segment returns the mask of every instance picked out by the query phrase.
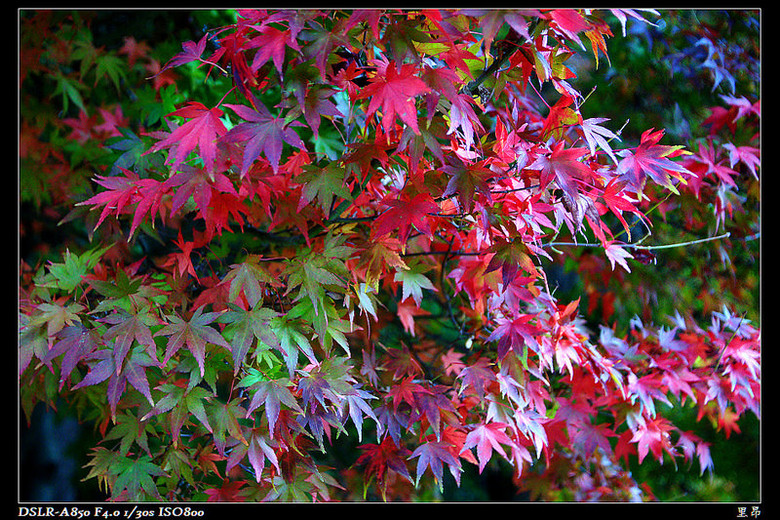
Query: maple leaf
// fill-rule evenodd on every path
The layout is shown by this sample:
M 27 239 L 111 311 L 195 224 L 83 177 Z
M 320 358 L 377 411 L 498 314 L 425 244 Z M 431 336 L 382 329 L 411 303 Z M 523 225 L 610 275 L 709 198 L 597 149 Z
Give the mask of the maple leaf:
M 369 399 L 376 399 L 376 397 L 368 392 L 357 387 L 353 387 L 343 395 L 343 397 L 350 417 L 358 432 L 358 440 L 362 442 L 362 427 L 364 414 L 375 421 L 377 425 L 378 435 L 381 435 L 382 430 L 382 426 L 379 420 L 376 416 L 373 410 L 366 400 Z
M 245 444 L 249 443 L 241 433 L 241 428 L 238 422 L 238 418 L 245 416 L 245 410 L 239 404 L 243 399 L 243 397 L 238 397 L 226 403 L 216 400 L 206 403 L 205 407 L 207 416 L 210 418 L 210 422 L 214 439 L 214 443 L 220 456 L 224 457 L 227 443 L 227 434 Z
M 294 321 L 285 316 L 279 316 L 270 320 L 269 324 L 273 332 L 278 339 L 278 345 L 274 345 L 281 353 L 285 361 L 290 376 L 292 379 L 298 360 L 298 350 L 304 353 L 311 363 L 316 364 L 317 360 L 312 349 L 309 339 L 303 334 Z
M 301 197 L 298 207 L 299 211 L 316 198 L 319 206 L 326 217 L 330 217 L 333 202 L 336 197 L 351 201 L 353 197 L 345 185 L 346 170 L 335 162 L 330 162 L 323 168 L 313 165 L 305 165 L 302 169 L 302 173 L 296 177 L 296 182 L 302 184 Z
M 419 481 L 426 469 L 430 468 L 441 491 L 443 490 L 443 464 L 447 464 L 448 468 L 455 479 L 459 482 L 462 469 L 459 459 L 451 453 L 450 449 L 452 445 L 446 442 L 438 441 L 428 441 L 417 447 L 409 458 L 418 458 L 416 469 L 416 473 L 415 486 L 419 485 Z
M 133 442 L 137 444 L 151 457 L 151 453 L 148 444 L 148 437 L 147 432 L 154 433 L 155 429 L 148 423 L 139 418 L 131 412 L 128 411 L 118 416 L 116 424 L 103 439 L 108 440 L 121 439 L 119 453 L 126 457 Z
M 407 152 L 410 157 L 411 172 L 417 172 L 424 153 L 427 150 L 443 163 L 445 162 L 444 153 L 439 139 L 444 139 L 446 130 L 442 119 L 437 117 L 432 120 L 430 124 L 420 127 L 418 124 L 418 133 L 416 133 L 409 127 L 405 127 L 398 144 L 397 152 Z
M 403 250 L 404 244 L 395 237 L 387 235 L 371 237 L 372 239 L 361 253 L 360 260 L 361 264 L 366 266 L 366 283 L 372 285 L 378 280 L 382 278 L 388 269 L 408 269 L 408 265 L 403 260 L 400 254 Z
M 487 338 L 488 342 L 498 340 L 498 347 L 497 352 L 499 360 L 503 360 L 507 353 L 512 349 L 521 359 L 524 355 L 524 347 L 526 343 L 536 344 L 536 336 L 543 332 L 540 327 L 527 323 L 535 317 L 530 314 L 522 314 L 511 319 L 507 318 L 503 318 L 497 319 L 498 326 L 494 330 Z
M 372 63 L 376 68 L 376 75 L 370 79 L 370 83 L 358 94 L 358 99 L 372 98 L 365 113 L 368 117 L 382 107 L 382 127 L 387 134 L 392 128 L 397 116 L 417 134 L 419 134 L 417 122 L 417 110 L 415 106 L 415 97 L 430 90 L 423 80 L 415 75 L 416 67 L 411 64 L 402 64 L 398 70 L 395 64 L 377 59 Z
M 613 271 L 616 262 L 628 272 L 631 272 L 630 268 L 626 262 L 626 258 L 633 258 L 633 255 L 625 250 L 623 246 L 613 241 L 605 243 L 605 252 L 609 260 Z
M 649 420 L 644 424 L 639 425 L 630 441 L 637 443 L 637 449 L 640 464 L 645 457 L 650 452 L 657 458 L 659 462 L 663 462 L 663 452 L 668 453 L 673 459 L 676 455 L 671 441 L 669 431 L 675 429 L 668 420 L 664 418 L 658 418 L 653 420 Z
M 184 424 L 194 416 L 205 426 L 208 431 L 212 431 L 204 406 L 203 402 L 213 396 L 204 387 L 194 386 L 190 388 L 184 388 L 183 380 L 172 383 L 163 383 L 156 388 L 164 393 L 150 411 L 140 419 L 146 421 L 153 416 L 169 412 L 168 419 L 174 446 L 178 446 L 181 430 Z
M 262 405 L 268 422 L 268 428 L 271 438 L 273 438 L 276 423 L 279 417 L 282 403 L 294 411 L 303 412 L 297 401 L 290 390 L 290 383 L 289 379 L 284 378 L 272 380 L 261 380 L 255 382 L 248 376 L 239 383 L 239 386 L 247 387 L 252 394 L 251 399 L 246 411 L 246 418 L 250 417 L 254 411 Z
M 758 176 L 755 169 L 761 165 L 760 158 L 759 159 L 760 150 L 751 146 L 736 146 L 732 143 L 726 143 L 722 146 L 729 152 L 729 163 L 732 168 L 739 162 L 745 165 L 756 180 L 758 180 Z
M 372 229 L 373 236 L 381 236 L 389 233 L 395 229 L 399 229 L 399 239 L 403 242 L 407 241 L 413 227 L 428 236 L 433 237 L 429 222 L 429 214 L 438 212 L 439 207 L 429 193 L 420 193 L 411 198 L 403 191 L 397 199 L 386 200 L 382 202 L 389 207 L 375 219 Z
M 609 209 L 621 222 L 627 234 L 628 240 L 631 241 L 631 235 L 630 228 L 622 214 L 623 211 L 628 211 L 637 215 L 647 222 L 647 217 L 636 208 L 636 202 L 632 201 L 623 190 L 626 185 L 626 181 L 622 181 L 617 178 L 612 178 L 607 184 L 602 195 L 604 201 Z
M 432 385 L 429 392 L 415 392 L 416 410 L 417 414 L 413 415 L 416 421 L 419 413 L 420 418 L 424 417 L 428 422 L 435 435 L 437 440 L 441 440 L 442 430 L 442 419 L 445 423 L 454 424 L 459 424 L 461 419 L 452 401 L 446 393 L 450 387 L 442 385 Z
M 97 229 L 106 217 L 113 212 L 115 216 L 119 216 L 128 205 L 137 204 L 130 230 L 131 237 L 148 211 L 154 217 L 159 210 L 162 198 L 169 190 L 166 184 L 154 179 L 141 179 L 135 172 L 119 167 L 120 171 L 125 177 L 111 177 L 95 176 L 95 182 L 108 190 L 99 193 L 75 205 L 86 205 L 93 206 L 90 210 L 104 207 L 94 228 Z
M 494 253 L 484 272 L 486 274 L 498 269 L 502 270 L 502 280 L 504 287 L 508 287 L 511 282 L 515 279 L 519 270 L 522 269 L 534 277 L 538 277 L 539 274 L 529 254 L 530 250 L 521 240 L 517 239 L 510 241 L 502 239 L 497 239 L 487 251 Z
M 259 49 L 255 54 L 252 62 L 251 69 L 256 72 L 271 58 L 278 72 L 282 74 L 282 67 L 285 56 L 285 51 L 288 46 L 296 51 L 300 51 L 300 47 L 289 29 L 283 30 L 270 26 L 266 26 L 261 29 L 259 35 L 246 42 L 245 49 L 257 48 Z
M 458 158 L 452 158 L 448 157 L 446 166 L 441 167 L 443 171 L 451 176 L 442 197 L 451 197 L 457 193 L 462 211 L 470 213 L 474 206 L 474 196 L 475 192 L 479 192 L 490 202 L 492 199 L 489 186 L 487 180 L 494 175 L 490 170 L 479 164 L 468 164 L 462 161 Z
M 618 153 L 622 158 L 618 164 L 616 172 L 621 179 L 626 181 L 628 185 L 636 191 L 641 191 L 647 176 L 657 183 L 668 188 L 676 193 L 677 191 L 672 182 L 671 175 L 675 175 L 679 179 L 681 174 L 694 176 L 695 175 L 683 166 L 670 160 L 682 148 L 678 146 L 669 146 L 657 144 L 663 136 L 663 129 L 655 132 L 651 128 L 642 134 L 640 144 L 635 151 L 623 150 Z
M 239 304 L 239 295 L 243 295 L 249 305 L 249 308 L 253 308 L 259 303 L 262 298 L 262 290 L 265 285 L 275 286 L 279 284 L 278 280 L 270 275 L 261 264 L 262 257 L 258 255 L 247 255 L 241 263 L 234 264 L 230 265 L 230 269 L 220 283 L 229 285 L 228 296 L 231 302 Z
M 319 130 L 321 118 L 326 116 L 335 117 L 344 117 L 340 110 L 329 99 L 335 91 L 327 88 L 310 88 L 307 92 L 302 107 L 304 117 L 314 133 L 315 140 L 319 137 Z
M 177 171 L 179 167 L 193 150 L 198 147 L 201 157 L 208 172 L 213 174 L 216 159 L 217 139 L 228 131 L 220 119 L 225 112 L 216 107 L 210 109 L 201 103 L 193 101 L 188 102 L 186 106 L 171 113 L 167 117 L 176 116 L 190 119 L 186 123 L 176 128 L 165 138 L 154 144 L 144 155 L 167 149 L 171 152 L 164 164 L 170 165 L 172 171 Z
M 451 348 L 447 353 L 443 354 L 440 359 L 445 371 L 445 375 L 453 375 L 457 376 L 467 365 L 462 361 L 463 353 L 460 353 Z
M 578 198 L 578 192 L 577 181 L 590 179 L 595 176 L 591 168 L 577 159 L 589 151 L 584 148 L 564 148 L 565 142 L 560 140 L 554 147 L 549 155 L 540 155 L 533 164 L 526 168 L 534 170 L 540 170 L 540 187 L 546 187 L 553 179 L 559 188 L 564 192 L 564 196 L 569 199 L 570 205 L 574 206 Z
M 368 482 L 370 478 L 375 477 L 385 499 L 387 488 L 388 472 L 392 471 L 399 474 L 411 482 L 413 481 L 405 462 L 412 453 L 406 447 L 400 446 L 388 435 L 378 444 L 364 444 L 357 447 L 364 452 L 356 459 L 356 465 L 365 465 L 364 481 Z
M 422 303 L 422 289 L 437 291 L 436 287 L 432 283 L 423 273 L 429 270 L 431 267 L 418 263 L 413 265 L 409 269 L 405 269 L 396 270 L 394 277 L 394 282 L 401 282 L 402 286 L 402 300 L 412 297 L 419 308 Z
M 142 350 L 134 349 L 133 353 L 127 359 L 121 371 L 117 372 L 113 349 L 108 348 L 96 351 L 84 360 L 90 364 L 90 369 L 87 375 L 76 385 L 71 389 L 77 389 L 98 384 L 108 380 L 107 389 L 107 395 L 112 417 L 116 417 L 116 409 L 120 399 L 126 388 L 126 383 L 130 382 L 133 387 L 144 395 L 150 404 L 154 405 L 149 386 L 145 373 L 145 368 L 158 365 L 147 356 Z
M 550 12 L 551 19 L 554 21 L 553 27 L 560 31 L 572 40 L 581 43 L 577 33 L 590 29 L 590 25 L 575 9 L 555 9 Z
M 395 413 L 397 413 L 399 405 L 405 402 L 407 404 L 412 408 L 416 407 L 416 394 L 421 393 L 426 393 L 431 394 L 430 390 L 415 382 L 412 375 L 406 377 L 392 387 L 389 391 L 387 395 L 392 398 Z
M 165 186 L 169 188 L 178 188 L 172 198 L 171 213 L 175 214 L 192 198 L 204 219 L 206 219 L 213 196 L 216 192 L 227 193 L 238 196 L 235 187 L 228 177 L 222 173 L 208 173 L 201 168 L 184 165 L 181 170 L 165 181 Z
M 489 385 L 497 380 L 495 373 L 491 367 L 491 363 L 486 357 L 480 357 L 477 361 L 462 368 L 456 377 L 462 381 L 458 395 L 461 395 L 466 388 L 471 387 L 480 399 L 484 399 L 486 390 Z
M 249 437 L 246 443 L 240 443 L 232 449 L 228 458 L 226 468 L 227 474 L 245 457 L 247 457 L 254 471 L 255 479 L 258 484 L 261 480 L 262 472 L 265 467 L 265 463 L 266 457 L 276 469 L 278 473 L 281 473 L 278 459 L 274 450 L 278 445 L 275 441 L 266 439 L 263 430 L 256 428 L 249 429 Z
M 88 329 L 79 324 L 66 327 L 58 334 L 59 341 L 54 344 L 52 348 L 48 350 L 42 360 L 49 367 L 52 359 L 64 354 L 60 366 L 60 390 L 75 367 L 81 360 L 86 358 L 99 347 L 103 345 L 103 343 L 95 330 Z
M 480 424 L 468 433 L 464 444 L 461 453 L 466 451 L 476 446 L 479 463 L 479 472 L 481 473 L 487 463 L 490 459 L 494 450 L 504 457 L 505 459 L 509 460 L 501 445 L 511 446 L 514 444 L 504 431 L 509 425 L 497 422 L 492 422 L 484 424 Z
M 222 137 L 222 141 L 227 143 L 240 142 L 245 144 L 241 174 L 245 175 L 261 152 L 266 156 L 276 174 L 278 170 L 284 142 L 305 151 L 305 145 L 299 136 L 291 127 L 303 125 L 294 121 L 287 123 L 283 117 L 273 117 L 261 102 L 254 102 L 255 110 L 244 105 L 224 104 L 245 121 L 234 127 Z
M 269 327 L 269 320 L 280 315 L 276 311 L 257 305 L 249 310 L 244 309 L 233 304 L 229 304 L 230 309 L 225 312 L 218 317 L 219 322 L 228 324 L 224 331 L 230 345 L 234 364 L 234 374 L 238 374 L 255 339 L 262 341 L 267 344 L 273 344 L 274 339 Z
M 242 502 L 245 500 L 240 493 L 242 488 L 247 484 L 246 481 L 225 479 L 219 488 L 213 488 L 205 489 L 204 491 L 208 496 L 207 502 Z
M 109 470 L 110 474 L 117 475 L 112 487 L 111 499 L 117 499 L 125 491 L 128 500 L 133 501 L 145 500 L 148 495 L 159 500 L 161 496 L 152 477 L 168 476 L 158 465 L 152 462 L 152 458 L 146 454 L 136 459 L 128 457 L 120 457 L 111 465 Z
M 202 55 L 205 50 L 209 34 L 205 34 L 196 44 L 194 41 L 187 41 L 182 43 L 182 52 L 177 54 L 166 63 L 158 73 L 158 75 L 170 68 L 179 66 L 193 61 L 200 60 Z
M 469 95 L 465 94 L 457 94 L 449 99 L 451 102 L 449 116 L 450 123 L 447 134 L 453 134 L 459 127 L 463 134 L 465 150 L 469 150 L 474 142 L 474 136 L 475 130 L 485 130 L 473 108 L 476 104 L 475 100 Z
M 599 125 L 599 124 L 610 120 L 607 118 L 590 118 L 582 121 L 581 126 L 582 131 L 588 145 L 591 155 L 595 155 L 596 145 L 609 155 L 609 156 L 617 165 L 618 161 L 607 139 L 611 140 L 614 139 L 620 140 L 619 136 L 610 130 Z
M 416 336 L 415 325 L 415 316 L 425 316 L 431 314 L 426 310 L 421 308 L 417 302 L 410 298 L 407 298 L 397 303 L 396 313 L 405 331 L 412 336 Z
M 116 371 L 118 375 L 122 367 L 122 362 L 129 351 L 134 341 L 146 347 L 146 351 L 153 360 L 157 361 L 156 345 L 149 328 L 157 322 L 146 312 L 131 314 L 119 308 L 114 314 L 101 319 L 101 321 L 113 325 L 103 334 L 106 340 L 116 339 L 114 346 L 114 356 L 116 363 Z
M 185 320 L 176 315 L 166 315 L 170 322 L 157 332 L 154 336 L 169 336 L 168 343 L 163 363 L 167 363 L 180 348 L 186 345 L 196 360 L 200 369 L 201 378 L 204 374 L 205 350 L 207 343 L 221 346 L 231 351 L 231 347 L 223 337 L 214 328 L 207 326 L 219 316 L 219 312 L 203 312 L 204 308 L 202 307 L 195 311 L 189 320 Z

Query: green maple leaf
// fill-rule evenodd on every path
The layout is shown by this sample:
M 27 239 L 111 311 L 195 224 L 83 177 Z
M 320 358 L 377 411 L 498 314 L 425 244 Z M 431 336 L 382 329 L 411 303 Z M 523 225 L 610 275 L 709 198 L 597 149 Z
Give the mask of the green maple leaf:
M 120 92 L 120 84 L 126 80 L 126 75 L 127 65 L 124 60 L 113 54 L 106 54 L 96 59 L 95 76 L 95 86 L 102 78 L 107 77 L 113 83 L 117 91 Z
M 330 290 L 343 290 L 346 286 L 345 280 L 349 274 L 343 259 L 351 254 L 352 248 L 342 245 L 346 237 L 329 235 L 325 239 L 324 250 L 319 254 L 311 250 L 305 250 L 288 264 L 286 271 L 288 275 L 288 287 L 285 294 L 289 294 L 297 288 L 298 292 L 296 300 L 308 296 L 317 314 L 321 306 L 318 302 L 323 299 L 326 288 Z
M 168 344 L 163 362 L 167 363 L 171 358 L 185 344 L 197 361 L 202 378 L 205 372 L 205 351 L 207 343 L 222 346 L 231 352 L 231 347 L 221 335 L 214 328 L 207 326 L 218 317 L 220 313 L 216 312 L 203 313 L 204 308 L 200 307 L 194 313 L 188 322 L 173 314 L 167 316 L 171 323 L 163 327 L 155 336 L 169 336 Z
M 330 353 L 334 339 L 349 355 L 349 345 L 345 333 L 353 332 L 356 328 L 350 321 L 343 319 L 343 314 L 337 309 L 333 300 L 326 295 L 321 299 L 317 301 L 319 308 L 315 310 L 311 300 L 302 300 L 286 314 L 288 319 L 300 319 L 305 322 L 311 323 L 320 343 L 327 353 Z
M 192 416 L 196 417 L 209 431 L 213 431 L 204 407 L 203 402 L 214 396 L 201 386 L 186 388 L 177 384 L 165 383 L 158 387 L 165 395 L 159 399 L 152 409 L 140 419 L 146 421 L 153 416 L 167 412 L 174 446 L 178 445 L 181 430 L 185 422 Z
M 282 354 L 288 369 L 289 375 L 292 379 L 297 364 L 298 356 L 298 350 L 304 353 L 311 363 L 317 364 L 317 360 L 315 356 L 308 338 L 302 332 L 297 324 L 286 316 L 279 316 L 270 320 L 269 325 L 279 341 L 278 349 Z
M 227 439 L 227 434 L 245 444 L 247 443 L 241 432 L 241 428 L 238 422 L 239 417 L 243 418 L 246 414 L 246 410 L 239 405 L 244 397 L 238 397 L 227 403 L 223 403 L 216 400 L 206 404 L 206 412 L 212 425 L 212 433 L 214 437 L 215 444 L 219 453 L 224 456 Z
M 303 185 L 300 201 L 298 205 L 298 211 L 316 199 L 325 216 L 329 217 L 333 201 L 337 196 L 343 199 L 352 199 L 351 194 L 344 184 L 346 170 L 335 162 L 331 162 L 323 168 L 313 165 L 307 165 L 303 167 L 303 172 L 295 180 Z
M 112 487 L 112 499 L 119 498 L 122 492 L 126 490 L 128 499 L 132 501 L 138 501 L 146 499 L 150 496 L 156 499 L 162 498 L 152 477 L 168 476 L 159 466 L 153 463 L 151 457 L 144 455 L 137 459 L 133 459 L 129 457 L 121 457 L 115 460 L 109 470 L 113 474 L 118 475 Z
M 229 283 L 229 290 L 228 294 L 230 301 L 235 302 L 240 294 L 244 294 L 250 307 L 255 307 L 262 296 L 262 289 L 266 284 L 273 285 L 279 285 L 278 281 L 274 278 L 260 265 L 261 257 L 257 255 L 248 255 L 242 263 L 230 265 L 230 270 L 222 281 L 222 283 Z
M 49 267 L 49 274 L 40 285 L 44 287 L 59 289 L 68 292 L 72 292 L 82 281 L 83 276 L 87 274 L 99 261 L 101 256 L 112 246 L 108 246 L 104 248 L 89 250 L 80 255 L 72 253 L 68 250 L 66 250 L 63 263 L 52 263 Z
M 117 417 L 116 425 L 109 431 L 104 440 L 109 440 L 120 439 L 120 448 L 119 453 L 123 456 L 127 455 L 131 446 L 134 442 L 151 456 L 148 444 L 148 437 L 147 433 L 155 433 L 154 428 L 147 422 L 140 419 L 130 411 L 126 411 Z
M 259 306 L 246 310 L 229 303 L 230 309 L 218 318 L 219 322 L 228 324 L 224 332 L 231 347 L 234 364 L 234 374 L 237 374 L 256 338 L 266 344 L 275 344 L 274 338 L 268 326 L 269 320 L 280 315 L 276 311 Z
M 436 291 L 435 287 L 432 283 L 423 273 L 430 268 L 422 264 L 411 265 L 408 270 L 397 269 L 393 280 L 402 283 L 402 296 L 401 301 L 405 300 L 411 296 L 414 300 L 419 308 L 422 302 L 422 289 Z

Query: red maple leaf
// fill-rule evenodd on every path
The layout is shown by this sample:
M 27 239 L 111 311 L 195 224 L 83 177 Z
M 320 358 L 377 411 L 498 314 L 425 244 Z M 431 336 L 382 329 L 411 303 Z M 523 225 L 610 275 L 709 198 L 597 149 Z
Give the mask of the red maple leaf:
M 578 197 L 577 181 L 589 179 L 595 175 L 591 168 L 577 159 L 589 152 L 587 148 L 564 148 L 565 143 L 560 140 L 549 155 L 540 155 L 537 159 L 528 169 L 540 170 L 540 187 L 546 187 L 553 179 L 570 201 L 576 201 Z
M 667 452 L 672 458 L 676 457 L 669 433 L 674 428 L 667 419 L 660 417 L 653 420 L 647 420 L 646 424 L 640 424 L 638 428 L 635 432 L 630 442 L 636 442 L 639 460 L 640 464 L 649 451 L 661 462 L 663 461 L 663 453 Z
M 690 171 L 681 165 L 670 160 L 679 151 L 680 147 L 661 145 L 657 144 L 663 136 L 664 130 L 654 131 L 650 129 L 642 134 L 640 144 L 634 152 L 627 150 L 622 150 L 619 154 L 622 158 L 617 167 L 617 173 L 621 179 L 626 180 L 629 186 L 638 191 L 643 187 L 647 175 L 655 182 L 676 191 L 672 183 L 671 175 L 678 177 L 682 174 L 693 175 Z
M 385 132 L 389 132 L 394 125 L 396 116 L 400 117 L 402 121 L 412 128 L 415 133 L 419 133 L 417 121 L 417 110 L 415 106 L 415 96 L 429 92 L 429 88 L 422 79 L 415 75 L 416 67 L 411 64 L 403 64 L 398 71 L 395 64 L 380 60 L 373 60 L 377 70 L 375 75 L 359 95 L 357 99 L 371 98 L 366 114 L 368 117 L 382 107 L 382 126 Z
M 240 495 L 241 488 L 247 484 L 246 481 L 235 481 L 225 479 L 221 487 L 217 488 L 206 489 L 205 492 L 209 497 L 207 501 L 210 502 L 240 502 L 246 500 Z
M 392 471 L 406 478 L 409 482 L 413 482 L 406 465 L 406 461 L 411 453 L 408 449 L 402 446 L 398 446 L 391 436 L 386 436 L 380 444 L 364 444 L 357 447 L 364 451 L 357 460 L 356 465 L 365 465 L 364 481 L 368 482 L 375 477 L 384 498 L 386 498 L 388 471 Z
M 389 208 L 376 218 L 372 231 L 375 236 L 382 236 L 396 229 L 399 230 L 399 238 L 402 242 L 406 242 L 414 226 L 417 230 L 432 237 L 429 221 L 429 214 L 439 212 L 439 207 L 430 195 L 422 192 L 411 199 L 404 191 L 397 200 L 388 200 L 386 204 Z
M 271 58 L 278 72 L 282 74 L 282 65 L 284 61 L 286 47 L 288 46 L 297 51 L 301 50 L 296 40 L 292 35 L 290 30 L 282 30 L 269 26 L 264 26 L 260 35 L 253 38 L 246 43 L 245 49 L 257 48 L 259 49 L 254 56 L 251 68 L 255 72 L 261 67 Z
M 163 196 L 170 192 L 167 184 L 150 178 L 142 179 L 135 173 L 120 167 L 124 177 L 111 177 L 95 176 L 95 182 L 107 189 L 76 205 L 91 205 L 94 209 L 104 207 L 94 229 L 98 228 L 105 218 L 113 212 L 118 217 L 127 207 L 137 204 L 134 212 L 130 230 L 131 237 L 148 212 L 153 217 L 158 213 Z
M 217 107 L 209 109 L 202 102 L 188 102 L 185 107 L 168 114 L 168 118 L 173 115 L 190 119 L 181 126 L 176 128 L 164 139 L 154 144 L 144 155 L 165 149 L 169 149 L 170 153 L 165 163 L 171 166 L 171 171 L 176 171 L 181 164 L 197 146 L 206 169 L 213 174 L 216 157 L 217 138 L 225 134 L 227 130 L 219 118 L 225 113 Z

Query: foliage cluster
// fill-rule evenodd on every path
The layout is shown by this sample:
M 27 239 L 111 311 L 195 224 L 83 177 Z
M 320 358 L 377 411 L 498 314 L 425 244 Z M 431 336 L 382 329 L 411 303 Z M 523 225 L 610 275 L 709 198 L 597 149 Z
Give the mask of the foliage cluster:
M 92 28 L 97 13 L 45 11 L 21 12 L 20 196 L 22 205 L 19 313 L 19 394 L 28 419 L 36 405 L 68 402 L 103 438 L 92 450 L 87 471 L 111 500 L 434 500 L 472 473 L 504 463 L 518 489 L 542 500 L 651 500 L 654 491 L 631 476 L 631 463 L 696 461 L 700 474 L 714 471 L 710 443 L 678 420 L 685 409 L 729 436 L 746 414 L 760 415 L 760 332 L 758 310 L 759 105 L 754 12 L 730 13 L 740 39 L 726 39 L 717 18 L 669 36 L 660 23 L 688 13 L 556 9 L 552 10 L 244 10 L 196 15 L 212 23 L 173 49 L 128 36 L 120 45 L 101 44 Z M 621 105 L 668 116 L 671 95 L 677 96 L 672 135 L 684 144 L 667 144 L 663 126 L 622 125 L 616 99 L 641 98 Z M 665 54 L 671 79 L 639 81 L 619 68 L 682 40 L 677 54 Z M 696 95 L 669 87 L 690 71 L 692 89 L 706 84 L 720 103 L 699 107 Z M 55 252 L 41 235 L 47 218 L 72 233 Z M 614 30 L 627 42 L 625 55 L 606 52 Z M 579 277 L 574 287 L 564 288 L 567 271 Z

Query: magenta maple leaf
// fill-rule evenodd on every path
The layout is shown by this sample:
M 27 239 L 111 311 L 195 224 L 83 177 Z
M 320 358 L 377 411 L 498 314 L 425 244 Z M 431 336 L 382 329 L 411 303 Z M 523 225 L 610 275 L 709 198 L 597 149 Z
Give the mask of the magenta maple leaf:
M 209 35 L 205 34 L 196 44 L 194 41 L 187 41 L 182 43 L 182 52 L 178 53 L 165 64 L 156 75 L 158 75 L 170 68 L 179 66 L 196 60 L 200 60 L 202 55 L 206 48 L 206 45 Z
M 671 156 L 678 151 L 680 147 L 661 145 L 657 144 L 663 135 L 663 129 L 655 132 L 651 129 L 642 134 L 640 144 L 635 151 L 623 150 L 618 153 L 622 158 L 618 164 L 617 171 L 619 178 L 626 181 L 629 186 L 637 191 L 642 189 L 647 176 L 657 183 L 675 190 L 669 175 L 694 175 L 683 166 L 670 160 Z
M 467 436 L 463 447 L 461 453 L 474 447 L 477 447 L 477 455 L 479 462 L 479 472 L 481 473 L 487 463 L 490 459 L 494 450 L 508 460 L 506 453 L 501 445 L 506 445 L 511 447 L 514 443 L 512 441 L 504 431 L 509 425 L 497 422 L 492 422 L 485 424 L 481 424 L 475 427 Z
M 421 477 L 427 468 L 430 468 L 438 484 L 440 489 L 443 489 L 443 464 L 447 464 L 452 475 L 458 482 L 462 471 L 461 463 L 458 458 L 450 452 L 451 445 L 445 442 L 439 441 L 429 441 L 417 447 L 412 454 L 410 459 L 419 457 L 416 469 L 416 480 L 415 485 L 418 485 Z
M 220 108 L 216 107 L 210 109 L 201 103 L 192 101 L 184 107 L 171 113 L 166 117 L 177 116 L 189 119 L 186 123 L 176 128 L 164 139 L 154 144 L 144 155 L 165 149 L 169 149 L 170 153 L 164 164 L 171 165 L 171 171 L 176 171 L 189 154 L 197 147 L 206 169 L 213 174 L 216 157 L 217 139 L 228 131 L 220 119 L 224 113 Z
M 297 51 L 301 50 L 296 40 L 292 35 L 290 30 L 281 30 L 270 26 L 266 26 L 261 29 L 261 34 L 253 38 L 246 43 L 245 49 L 257 48 L 259 49 L 254 56 L 251 68 L 255 72 L 261 67 L 271 58 L 275 67 L 280 74 L 282 73 L 282 65 L 284 61 L 286 47 L 288 46 Z
M 261 103 L 257 102 L 254 110 L 244 105 L 224 104 L 245 121 L 234 127 L 221 138 L 225 142 L 241 142 L 245 144 L 241 174 L 245 174 L 262 151 L 270 163 L 275 173 L 278 171 L 284 142 L 305 151 L 305 144 L 291 126 L 302 126 L 302 124 L 294 121 L 288 124 L 283 117 L 273 117 Z

